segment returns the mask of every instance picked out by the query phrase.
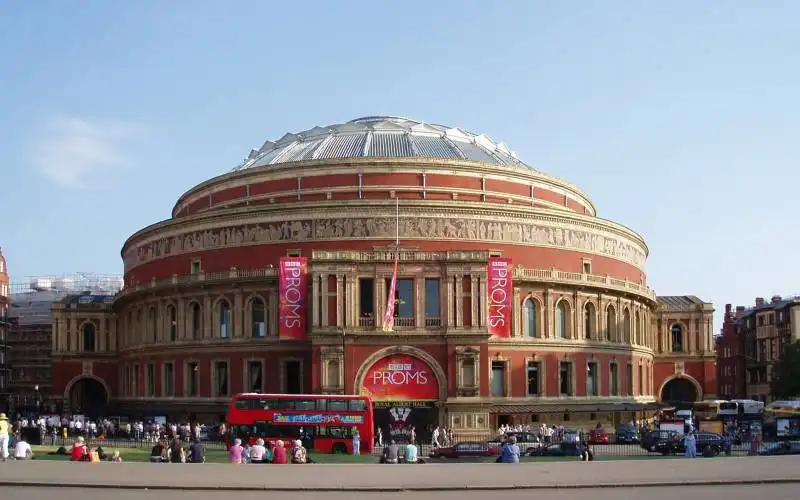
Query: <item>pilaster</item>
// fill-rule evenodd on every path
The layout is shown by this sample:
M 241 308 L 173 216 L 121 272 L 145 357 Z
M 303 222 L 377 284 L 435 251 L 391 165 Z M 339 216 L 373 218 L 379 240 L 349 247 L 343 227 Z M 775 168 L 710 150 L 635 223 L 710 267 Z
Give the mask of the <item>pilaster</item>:
M 425 312 L 424 308 L 425 300 L 424 276 L 419 275 L 414 277 L 413 282 L 414 293 L 413 294 L 414 308 L 415 324 L 416 328 L 425 328 Z
M 513 290 L 512 309 L 512 337 L 521 337 L 521 313 L 520 292 L 520 288 L 514 286 Z M 482 296 L 484 295 L 482 292 Z
M 462 328 L 464 323 L 463 304 L 463 275 L 459 274 L 455 274 L 455 279 L 456 308 L 456 328 Z
M 447 326 L 451 328 L 455 327 L 455 314 L 454 316 L 455 306 L 454 302 L 455 300 L 454 279 L 455 279 L 453 275 L 447 274 L 446 289 L 446 306 L 447 308 L 445 316 L 447 322 Z
M 346 296 L 344 286 L 344 274 L 336 274 L 336 301 L 337 307 L 336 322 L 336 326 L 340 328 L 344 327 L 344 301 Z
M 202 333 L 202 338 L 207 339 L 213 337 L 212 324 L 212 303 L 210 295 L 205 295 L 203 299 L 203 307 L 202 314 L 203 318 Z M 141 338 L 141 334 L 142 326 L 138 325 L 140 332 L 138 336 Z
M 312 327 L 320 327 L 320 316 L 319 312 L 320 302 L 320 276 L 313 272 L 311 281 L 312 285 L 312 299 L 311 303 L 312 307 Z
M 232 322 L 231 329 L 232 327 L 231 337 L 245 337 L 247 334 L 246 329 L 247 321 L 245 321 L 244 298 L 241 292 L 237 291 L 234 296 Z
M 477 275 L 471 274 L 471 288 L 470 286 L 471 294 L 471 320 L 472 328 L 476 328 L 480 326 L 480 318 L 478 313 L 479 305 L 479 281 Z
M 487 293 L 487 283 L 488 277 L 486 278 L 481 278 L 479 282 L 478 300 L 479 306 L 478 314 L 479 322 L 479 326 L 484 329 L 488 324 L 487 320 L 488 316 Z M 514 307 L 512 307 L 512 317 L 513 315 Z M 518 304 L 516 306 L 518 309 Z M 513 326 L 513 319 L 512 324 Z

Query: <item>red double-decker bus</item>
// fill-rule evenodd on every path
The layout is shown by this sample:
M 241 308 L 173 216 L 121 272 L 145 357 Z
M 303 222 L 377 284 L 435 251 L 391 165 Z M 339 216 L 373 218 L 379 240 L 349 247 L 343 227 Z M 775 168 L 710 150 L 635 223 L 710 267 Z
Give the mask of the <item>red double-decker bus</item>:
M 237 437 L 244 442 L 253 442 L 259 437 L 265 440 L 281 440 L 286 441 L 300 439 L 306 447 L 322 453 L 353 453 L 353 429 L 359 432 L 361 453 L 371 453 L 373 446 L 373 411 L 371 399 L 361 396 L 319 395 L 295 395 L 246 393 L 233 396 L 227 415 L 228 443 Z

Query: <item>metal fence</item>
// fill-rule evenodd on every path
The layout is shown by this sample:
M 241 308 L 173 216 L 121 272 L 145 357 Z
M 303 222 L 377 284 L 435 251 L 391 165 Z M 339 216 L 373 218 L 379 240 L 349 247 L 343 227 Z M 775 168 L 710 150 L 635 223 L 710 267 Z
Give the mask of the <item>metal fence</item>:
M 608 435 L 608 442 L 599 442 L 588 433 L 573 433 L 543 437 L 530 433 L 510 433 L 516 437 L 522 455 L 534 457 L 560 457 L 576 456 L 581 445 L 587 445 L 597 458 L 617 458 L 671 455 L 683 454 L 685 449 L 680 439 L 675 438 L 642 443 L 642 435 L 631 442 L 618 441 L 618 436 L 612 434 Z M 698 455 L 702 455 L 705 448 L 710 448 L 714 455 L 731 456 L 800 454 L 800 441 L 773 440 L 765 441 L 726 439 L 707 433 L 699 433 L 696 447 Z M 434 449 L 449 449 L 456 457 L 461 450 L 475 450 L 478 446 L 486 448 L 488 455 L 498 450 L 503 440 L 500 436 L 488 436 L 484 433 L 455 433 L 449 437 L 441 437 L 436 444 L 429 441 L 417 442 L 419 456 L 428 457 Z M 101 438 L 88 437 L 85 442 L 93 447 L 129 449 L 134 448 L 150 448 L 156 444 L 156 438 L 146 437 L 138 439 L 125 437 Z M 47 435 L 42 438 L 42 445 L 54 447 L 70 447 L 75 438 Z M 224 451 L 226 446 L 223 440 L 201 440 L 205 449 Z M 390 442 L 373 443 L 372 454 L 379 457 Z M 362 443 L 362 451 L 367 448 Z M 620 439 L 633 439 L 629 436 Z

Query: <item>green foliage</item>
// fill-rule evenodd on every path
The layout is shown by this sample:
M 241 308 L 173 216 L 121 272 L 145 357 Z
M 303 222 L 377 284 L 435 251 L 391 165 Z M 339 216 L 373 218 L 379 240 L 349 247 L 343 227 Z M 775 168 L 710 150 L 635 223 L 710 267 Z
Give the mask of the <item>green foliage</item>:
M 785 345 L 779 362 L 773 366 L 772 379 L 772 395 L 774 399 L 791 399 L 800 397 L 800 340 L 789 344 Z

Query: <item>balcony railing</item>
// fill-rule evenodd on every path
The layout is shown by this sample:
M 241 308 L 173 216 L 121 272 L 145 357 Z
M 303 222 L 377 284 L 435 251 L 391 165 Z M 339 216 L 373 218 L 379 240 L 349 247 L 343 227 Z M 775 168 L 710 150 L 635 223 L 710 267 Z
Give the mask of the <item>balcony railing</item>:
M 430 317 L 430 316 L 425 318 L 425 327 L 428 328 L 440 328 L 442 323 L 440 317 Z
M 655 292 L 643 284 L 607 276 L 561 271 L 554 269 L 535 269 L 516 266 L 513 271 L 514 279 L 518 281 L 532 281 L 556 284 L 583 286 L 590 286 L 629 293 L 634 293 L 648 298 L 654 301 L 656 297 Z M 214 272 L 204 272 L 182 275 L 173 275 L 172 277 L 159 280 L 154 279 L 146 283 L 140 283 L 127 285 L 118 293 L 117 297 L 122 297 L 136 292 L 152 290 L 160 287 L 228 282 L 234 280 L 256 280 L 268 278 L 277 278 L 277 267 L 245 269 L 232 268 L 228 271 Z M 419 258 L 418 252 L 411 252 L 415 258 Z
M 359 326 L 362 328 L 374 328 L 375 326 L 375 318 L 373 317 L 360 317 L 359 320 Z

